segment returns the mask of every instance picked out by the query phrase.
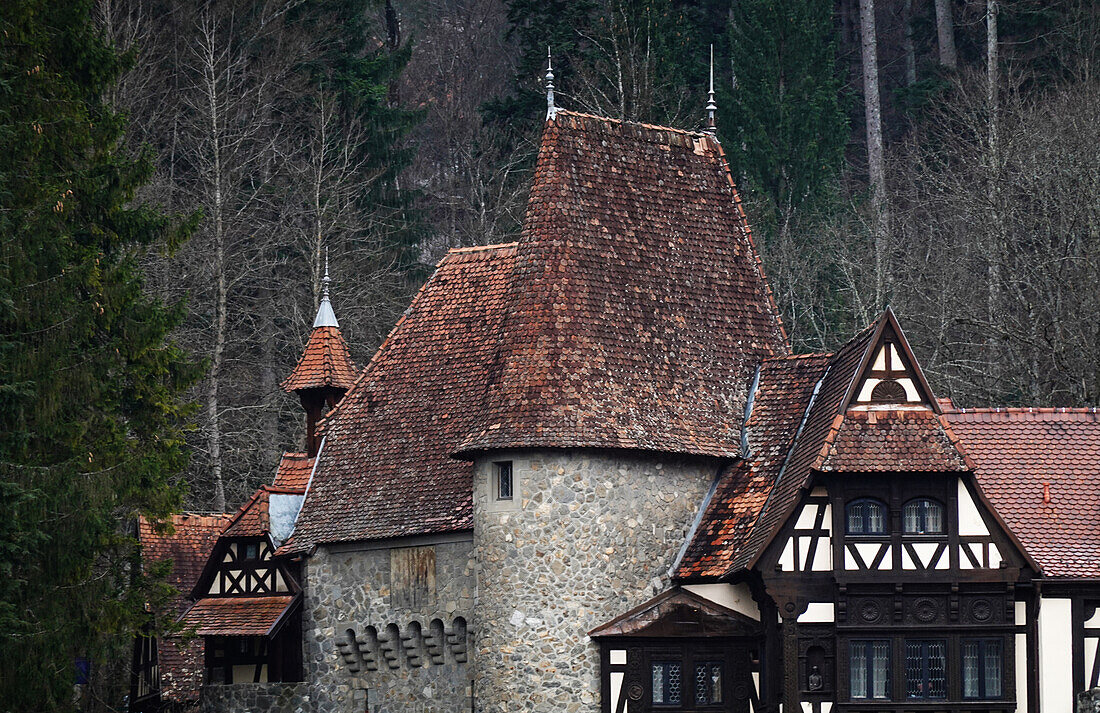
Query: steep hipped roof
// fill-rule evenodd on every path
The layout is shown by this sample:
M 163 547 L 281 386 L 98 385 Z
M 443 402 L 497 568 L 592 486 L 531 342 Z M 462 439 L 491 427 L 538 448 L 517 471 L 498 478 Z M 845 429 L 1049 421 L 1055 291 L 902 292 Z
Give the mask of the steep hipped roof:
M 181 592 L 173 598 L 170 612 L 173 619 L 188 607 L 187 594 L 195 584 L 220 533 L 230 519 L 228 514 L 206 515 L 183 513 L 172 516 L 172 533 L 160 532 L 143 518 L 139 519 L 139 540 L 141 544 L 143 562 L 150 563 L 171 559 L 172 565 L 167 581 Z M 201 640 L 185 641 L 173 637 L 158 640 L 157 645 L 161 700 L 184 703 L 198 700 L 203 670 L 203 645 Z
M 288 392 L 314 388 L 332 387 L 343 389 L 349 389 L 358 375 L 346 343 L 339 328 L 335 326 L 319 326 L 312 329 L 308 342 L 294 370 L 282 383 L 281 387 Z
M 1100 413 L 1095 409 L 981 409 L 949 412 L 945 415 L 975 463 L 977 479 L 991 503 L 1047 577 L 1100 577 L 1100 458 Z
M 737 456 L 746 378 L 762 359 L 786 353 L 785 336 L 719 143 L 708 135 L 560 111 L 545 126 L 516 264 L 516 276 L 505 301 L 508 311 L 490 375 L 488 395 L 459 451 L 464 454 L 490 449 L 582 447 L 635 449 L 721 457 Z
M 915 471 L 968 472 L 972 467 L 935 400 L 892 312 L 888 309 L 880 318 L 832 355 L 810 355 L 800 364 L 797 358 L 765 363 L 758 398 L 768 417 L 753 415 L 748 422 L 750 442 L 758 442 L 755 455 L 725 472 L 676 571 L 679 578 L 720 578 L 745 567 L 750 569 L 798 503 L 814 472 L 899 470 L 911 466 Z M 873 362 L 886 344 L 894 344 L 903 355 L 914 390 L 924 399 L 918 404 L 852 404 L 858 390 L 873 371 Z
M 503 314 L 503 300 L 514 264 L 516 245 L 452 250 L 441 262 L 354 385 L 323 424 L 324 441 L 313 478 L 293 536 L 285 549 L 302 549 L 319 542 L 373 539 L 424 533 L 462 530 L 471 528 L 472 488 L 470 464 L 448 457 L 469 428 L 482 397 Z

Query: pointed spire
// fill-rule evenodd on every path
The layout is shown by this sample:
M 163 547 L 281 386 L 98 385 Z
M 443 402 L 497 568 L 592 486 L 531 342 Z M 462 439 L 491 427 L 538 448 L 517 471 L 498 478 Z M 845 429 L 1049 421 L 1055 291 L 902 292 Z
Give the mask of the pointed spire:
M 548 45 L 547 60 L 547 70 L 545 76 L 547 100 L 547 119 L 553 119 L 556 114 L 556 110 L 554 94 L 554 76 L 552 66 L 551 48 Z
M 339 328 L 339 324 L 336 317 L 330 301 L 329 294 L 330 284 L 331 280 L 329 275 L 328 258 L 328 250 L 326 246 L 325 259 L 325 271 L 322 280 L 322 296 L 316 316 L 313 324 L 313 328 L 322 327 L 334 327 Z
M 710 51 L 709 80 L 709 91 L 708 102 L 706 108 L 707 115 L 705 132 L 712 134 L 716 134 L 716 115 L 717 105 L 715 100 L 714 81 L 714 59 L 713 44 L 710 44 Z

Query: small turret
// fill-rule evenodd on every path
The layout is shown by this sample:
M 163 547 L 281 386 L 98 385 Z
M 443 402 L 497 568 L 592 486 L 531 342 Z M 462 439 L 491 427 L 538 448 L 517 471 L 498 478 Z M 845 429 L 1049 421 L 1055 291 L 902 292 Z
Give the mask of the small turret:
M 357 378 L 357 369 L 352 361 L 329 297 L 330 280 L 326 258 L 322 297 L 307 344 L 294 370 L 280 386 L 286 391 L 297 393 L 307 416 L 306 450 L 310 458 L 317 454 L 319 443 L 316 427 L 321 418 L 338 403 Z

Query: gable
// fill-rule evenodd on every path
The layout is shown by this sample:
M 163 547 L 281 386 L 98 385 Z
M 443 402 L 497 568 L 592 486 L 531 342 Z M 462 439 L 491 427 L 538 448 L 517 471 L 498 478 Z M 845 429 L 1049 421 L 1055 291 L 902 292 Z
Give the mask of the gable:
M 254 596 L 289 593 L 295 591 L 297 586 L 283 571 L 278 562 L 273 559 L 274 547 L 266 537 L 250 537 L 244 538 L 222 537 L 211 553 L 205 569 L 191 593 L 192 598 L 231 596 Z
M 909 352 L 908 345 L 890 320 L 884 327 L 878 342 L 871 350 L 871 358 L 860 377 L 854 390 L 851 405 L 856 406 L 881 405 L 898 405 L 932 407 L 933 399 L 915 361 Z

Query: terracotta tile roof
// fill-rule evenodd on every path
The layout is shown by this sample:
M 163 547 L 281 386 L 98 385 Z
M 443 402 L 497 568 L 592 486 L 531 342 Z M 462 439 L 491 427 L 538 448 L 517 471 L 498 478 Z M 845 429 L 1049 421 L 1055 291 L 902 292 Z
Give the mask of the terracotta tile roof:
M 466 432 L 481 400 L 499 335 L 507 285 L 512 273 L 516 252 L 515 244 L 451 251 L 442 261 L 368 365 L 360 379 L 321 425 L 325 442 L 292 539 L 283 549 L 303 549 L 317 542 L 358 540 L 470 529 L 472 513 L 471 465 L 449 457 Z
M 838 417 L 822 451 L 823 459 L 817 470 L 838 472 L 929 471 L 939 472 L 972 470 L 945 420 L 926 407 L 913 409 L 887 409 L 851 410 Z
M 753 407 L 747 426 L 751 455 L 749 459 L 738 462 L 724 472 L 678 568 L 678 577 L 720 577 L 728 571 L 749 538 L 770 495 L 814 388 L 832 360 L 832 354 L 790 357 L 765 361 L 762 365 Z
M 306 487 L 315 461 L 305 453 L 285 452 L 282 457 L 275 476 L 273 485 L 278 488 L 298 489 L 304 491 Z
M 184 513 L 172 516 L 173 533 L 158 532 L 145 518 L 139 519 L 139 539 L 141 543 L 143 561 L 151 563 L 171 559 L 173 564 L 167 580 L 181 592 L 173 600 L 171 606 L 173 618 L 183 612 L 189 604 L 187 595 L 195 584 L 220 533 L 230 519 L 228 514 L 204 515 Z M 161 696 L 163 700 L 183 703 L 197 701 L 202 683 L 203 665 L 203 642 L 199 640 L 184 641 L 176 637 L 158 639 L 158 654 Z
M 223 537 L 255 537 L 267 535 L 271 531 L 270 514 L 270 494 L 302 495 L 305 491 L 304 487 L 284 487 L 264 485 L 257 489 L 232 517 L 221 533 Z
M 299 595 L 274 595 L 258 597 L 211 597 L 200 599 L 179 619 L 185 626 L 194 628 L 195 634 L 201 636 L 261 636 L 274 634 Z
M 996 409 L 992 410 L 961 410 L 944 414 L 975 463 L 978 482 L 995 509 L 1048 577 L 1100 577 L 1100 468 L 1100 413 L 1095 409 Z M 1049 493 L 1049 503 L 1044 500 L 1044 492 Z
M 505 301 L 508 312 L 490 374 L 488 396 L 459 452 L 534 447 L 623 448 L 725 457 L 737 454 L 746 380 L 762 359 L 787 353 L 785 337 L 720 145 L 707 135 L 559 111 L 545 126 L 516 263 L 516 278 Z
M 349 389 L 358 375 L 346 343 L 339 328 L 334 326 L 319 326 L 312 329 L 308 342 L 296 366 L 290 375 L 282 382 L 281 387 L 288 392 L 312 388 L 333 387 L 343 389 Z
M 145 562 L 159 562 L 169 558 L 172 562 L 172 567 L 168 576 L 168 582 L 185 594 L 190 591 L 201 573 L 213 546 L 231 517 L 227 514 L 204 515 L 189 513 L 182 513 L 171 516 L 172 533 L 160 531 L 144 518 L 139 518 L 139 538 L 142 548 L 142 557 Z

